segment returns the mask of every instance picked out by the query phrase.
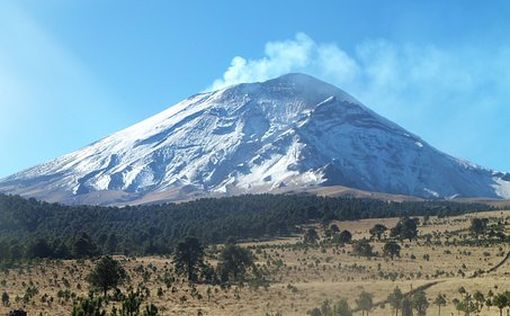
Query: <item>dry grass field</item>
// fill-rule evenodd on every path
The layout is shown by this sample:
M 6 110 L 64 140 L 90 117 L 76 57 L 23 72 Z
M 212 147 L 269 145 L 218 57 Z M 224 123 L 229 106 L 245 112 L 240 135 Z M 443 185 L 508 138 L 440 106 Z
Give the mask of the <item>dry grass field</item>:
M 178 279 L 172 283 L 165 282 L 165 272 L 172 273 L 172 258 L 154 257 L 129 258 L 116 257 L 126 269 L 130 277 L 129 282 L 121 287 L 122 292 L 129 286 L 135 287 L 142 286 L 147 288 L 150 295 L 147 300 L 158 306 L 162 315 L 277 315 L 303 315 L 326 300 L 330 300 L 333 304 L 341 298 L 347 298 L 351 307 L 356 308 L 356 298 L 363 291 L 373 294 L 374 303 L 384 302 L 397 285 L 404 293 L 424 285 L 431 284 L 425 291 L 430 304 L 426 315 L 438 315 L 438 308 L 432 302 L 439 293 L 446 295 L 447 305 L 441 309 L 441 315 L 458 315 L 452 299 L 463 297 L 458 290 L 463 286 L 470 294 L 479 289 L 484 295 L 491 289 L 495 294 L 510 289 L 510 262 L 502 265 L 493 271 L 481 273 L 476 271 L 488 271 L 502 261 L 510 249 L 507 244 L 498 242 L 488 246 L 469 245 L 462 242 L 470 238 L 468 229 L 472 217 L 489 218 L 489 223 L 501 222 L 505 230 L 510 230 L 510 212 L 497 211 L 444 218 L 431 217 L 424 225 L 422 217 L 417 240 L 401 242 L 401 256 L 392 260 L 382 255 L 385 241 L 370 240 L 377 255 L 370 258 L 352 255 L 352 244 L 341 245 L 328 243 L 318 244 L 314 246 L 302 246 L 302 236 L 269 241 L 244 243 L 255 254 L 258 265 L 267 267 L 271 281 L 269 287 L 235 286 L 225 289 L 215 286 L 200 284 L 195 288 Z M 95 263 L 89 260 L 81 261 L 69 260 L 65 261 L 44 261 L 14 269 L 0 271 L 0 292 L 7 292 L 11 303 L 10 307 L 0 306 L 0 315 L 7 315 L 8 311 L 18 307 L 27 310 L 29 315 L 70 315 L 74 296 L 85 296 L 88 292 L 88 285 L 85 278 Z M 399 219 L 390 218 L 340 222 L 334 222 L 340 229 L 352 231 L 353 241 L 370 237 L 369 230 L 376 224 L 383 224 L 389 228 L 395 226 Z M 376 304 L 370 315 L 394 315 L 389 304 Z M 499 309 L 483 307 L 480 315 L 499 315 Z M 315 226 L 321 238 L 325 230 L 319 224 Z M 214 249 L 209 249 L 208 253 L 214 255 Z M 216 262 L 211 256 L 210 262 Z

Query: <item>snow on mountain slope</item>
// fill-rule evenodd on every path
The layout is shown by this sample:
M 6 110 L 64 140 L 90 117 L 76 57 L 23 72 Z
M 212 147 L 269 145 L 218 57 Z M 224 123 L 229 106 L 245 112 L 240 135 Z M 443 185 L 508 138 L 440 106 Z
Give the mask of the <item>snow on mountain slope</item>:
M 242 84 L 216 91 L 195 95 L 152 117 L 70 154 L 2 179 L 0 183 L 0 191 L 68 203 L 110 204 L 115 203 L 138 203 L 148 196 L 152 201 L 178 199 L 195 196 L 266 192 L 288 188 L 301 188 L 336 185 L 341 185 L 364 190 L 429 197 L 497 197 L 510 198 L 510 175 L 491 171 L 457 159 L 440 152 L 418 137 L 375 113 L 338 88 L 303 74 L 290 74 L 261 83 Z

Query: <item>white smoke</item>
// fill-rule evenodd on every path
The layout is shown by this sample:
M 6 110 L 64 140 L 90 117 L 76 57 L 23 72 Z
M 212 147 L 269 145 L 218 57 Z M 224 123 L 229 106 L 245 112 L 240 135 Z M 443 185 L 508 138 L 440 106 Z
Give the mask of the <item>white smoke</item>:
M 397 122 L 427 139 L 433 144 L 455 155 L 471 158 L 481 156 L 483 152 L 496 150 L 486 139 L 500 137 L 502 126 L 498 130 L 496 125 L 487 126 L 482 130 L 473 128 L 483 122 L 501 123 L 506 126 L 505 120 L 510 121 L 510 111 L 507 100 L 510 100 L 510 43 L 490 49 L 478 46 L 441 48 L 433 45 L 415 44 L 397 44 L 383 39 L 363 41 L 348 51 L 333 43 L 318 43 L 304 33 L 297 33 L 294 38 L 281 41 L 273 41 L 266 43 L 262 58 L 249 59 L 239 56 L 234 57 L 222 77 L 214 81 L 209 90 L 218 89 L 244 82 L 259 82 L 291 72 L 303 72 L 338 86 L 381 114 Z M 510 145 L 503 145 L 501 152 L 510 150 Z M 490 162 L 476 161 L 491 166 Z

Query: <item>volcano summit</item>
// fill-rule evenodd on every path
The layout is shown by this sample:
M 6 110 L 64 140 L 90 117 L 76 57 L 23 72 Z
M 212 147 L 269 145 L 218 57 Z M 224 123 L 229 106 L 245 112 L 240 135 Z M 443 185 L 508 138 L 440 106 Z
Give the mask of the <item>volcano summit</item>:
M 241 84 L 215 91 L 194 95 L 156 115 L 74 152 L 0 180 L 0 191 L 15 194 L 71 204 L 133 204 L 151 201 L 170 201 L 200 197 L 269 192 L 339 185 L 356 189 L 431 198 L 470 197 L 510 198 L 510 174 L 492 171 L 442 153 L 417 136 L 375 113 L 345 92 L 331 85 L 304 74 L 288 74 L 266 82 Z

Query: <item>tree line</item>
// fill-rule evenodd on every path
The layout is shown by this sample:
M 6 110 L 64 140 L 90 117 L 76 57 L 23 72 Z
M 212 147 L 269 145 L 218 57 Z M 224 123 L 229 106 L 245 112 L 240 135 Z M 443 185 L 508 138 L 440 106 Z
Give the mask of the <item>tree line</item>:
M 313 195 L 274 195 L 268 194 L 202 199 L 185 203 L 118 207 L 86 206 L 71 206 L 0 194 L 0 261 L 39 258 L 81 258 L 109 254 L 141 255 L 152 254 L 171 254 L 178 242 L 187 236 L 195 236 L 204 244 L 224 243 L 231 238 L 236 241 L 268 238 L 296 234 L 300 225 L 312 222 L 328 223 L 333 220 L 353 220 L 365 218 L 401 217 L 414 216 L 452 216 L 474 211 L 493 210 L 489 205 L 474 203 L 458 203 L 447 201 L 397 202 L 345 197 L 321 197 Z

